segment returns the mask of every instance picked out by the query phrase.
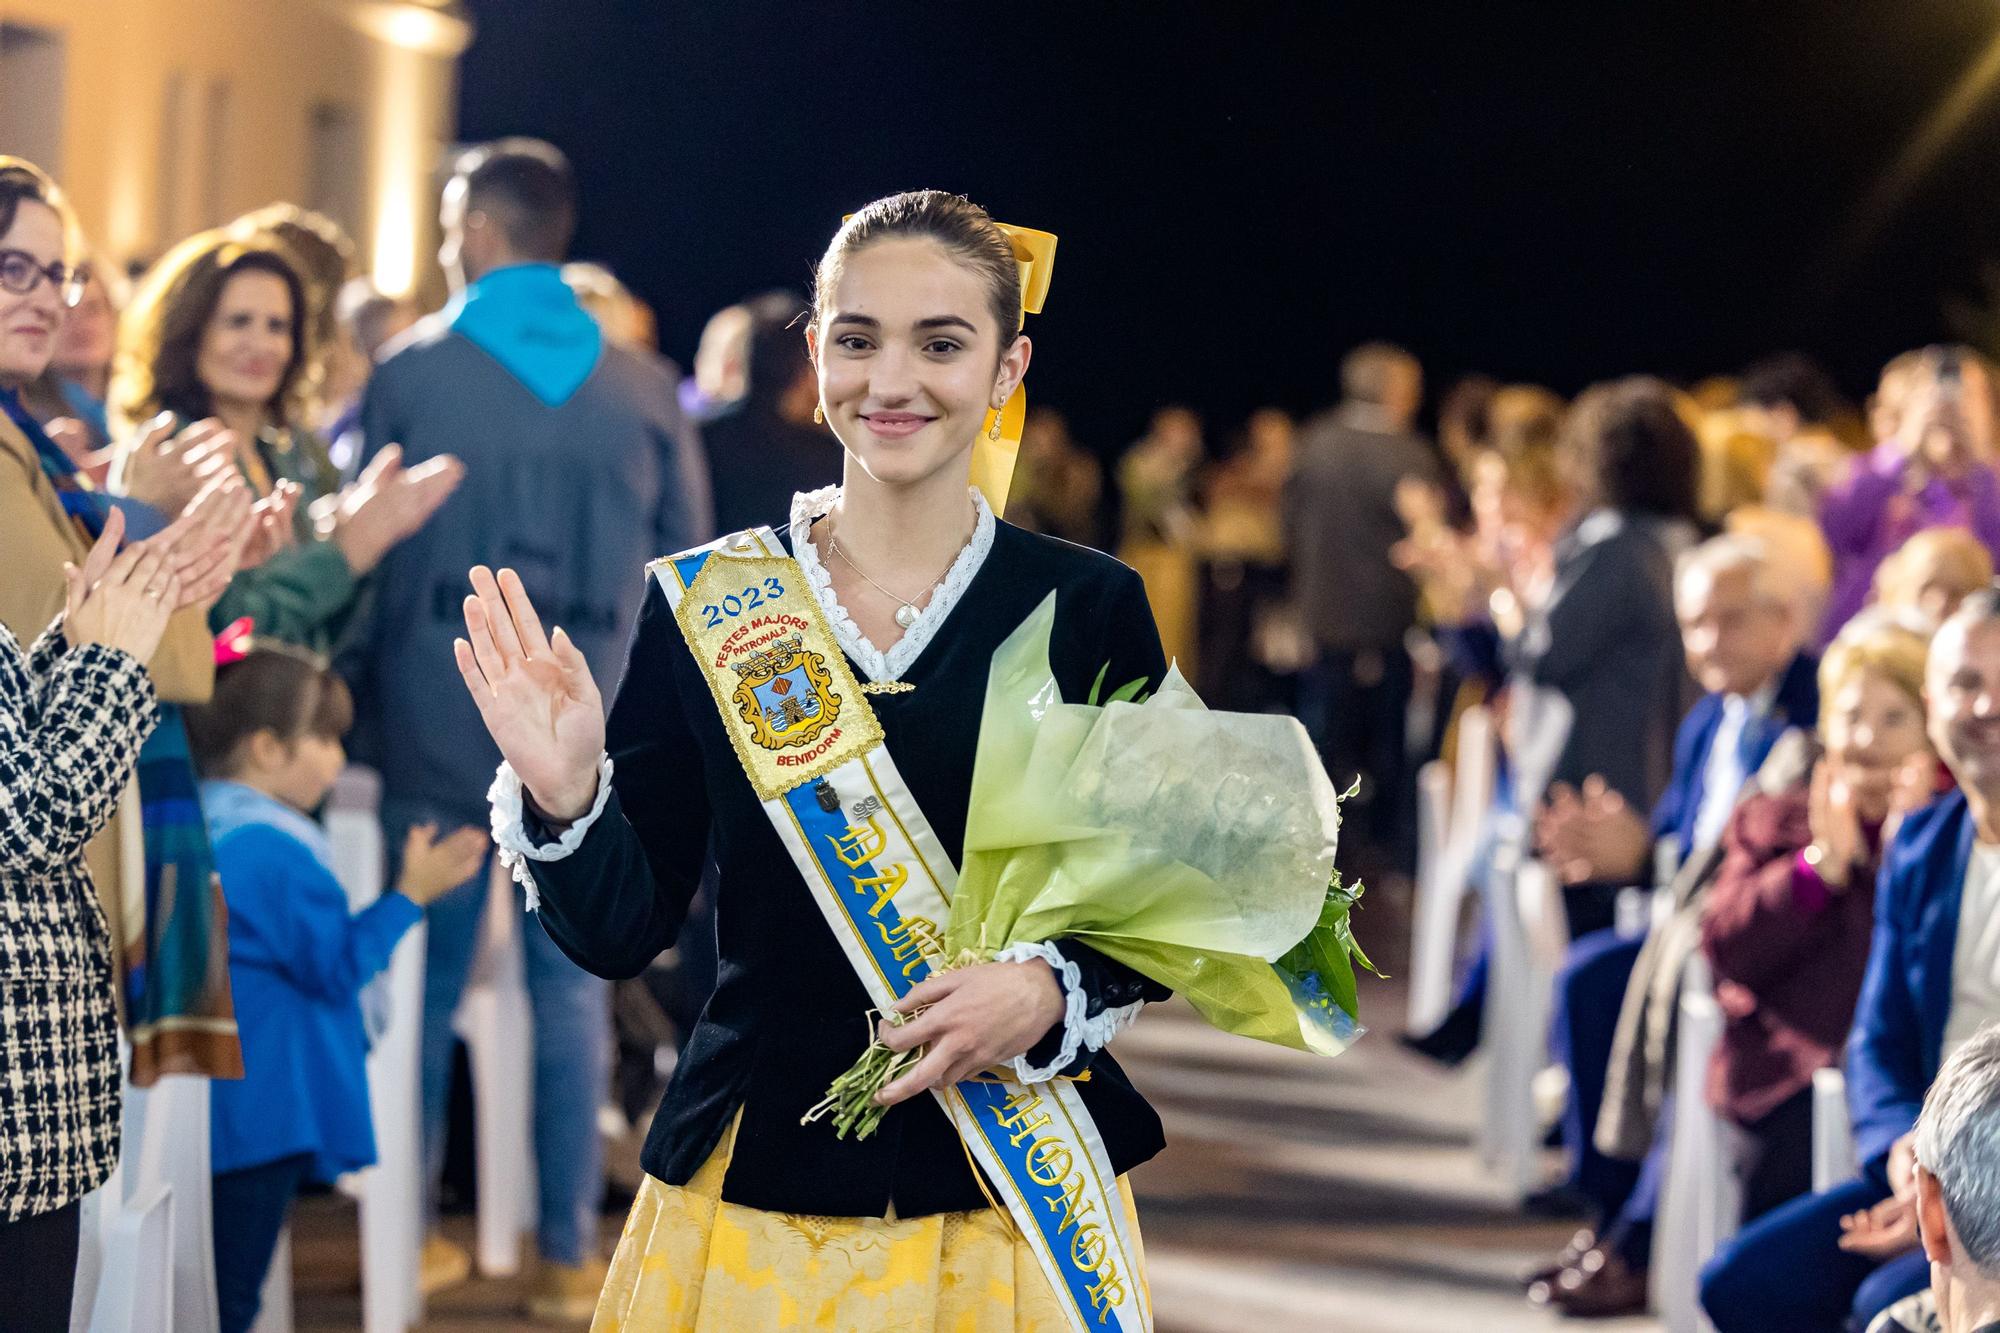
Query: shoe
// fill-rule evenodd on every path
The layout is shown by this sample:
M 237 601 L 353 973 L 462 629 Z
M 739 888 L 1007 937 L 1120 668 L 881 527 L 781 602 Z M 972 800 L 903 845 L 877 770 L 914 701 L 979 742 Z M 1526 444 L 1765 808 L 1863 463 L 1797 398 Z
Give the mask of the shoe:
M 592 1258 L 579 1265 L 567 1265 L 543 1259 L 538 1262 L 530 1286 L 526 1309 L 530 1317 L 540 1321 L 576 1323 L 591 1320 L 607 1275 L 608 1266 L 604 1260 Z
M 1589 1216 L 1593 1207 L 1591 1201 L 1564 1182 L 1530 1194 L 1522 1200 L 1521 1209 L 1529 1216 L 1559 1220 L 1576 1220 Z
M 1576 1265 L 1563 1271 L 1550 1285 L 1546 1302 L 1568 1318 L 1610 1318 L 1645 1313 L 1649 1303 L 1648 1271 L 1630 1265 L 1614 1251 L 1600 1246 L 1589 1251 Z
M 1399 1044 L 1405 1049 L 1433 1061 L 1446 1068 L 1455 1068 L 1464 1062 L 1477 1048 L 1480 1036 L 1480 1016 L 1474 1006 L 1464 1005 L 1451 1011 L 1437 1027 L 1426 1033 L 1405 1033 L 1398 1038 Z
M 1564 1270 L 1577 1266 L 1586 1254 L 1598 1245 L 1595 1232 L 1589 1228 L 1579 1229 L 1551 1261 L 1522 1274 L 1519 1280 L 1524 1289 L 1532 1289 L 1541 1284 L 1552 1284 Z M 1534 1303 L 1547 1304 L 1546 1299 Z
M 437 1233 L 433 1232 L 426 1235 L 420 1255 L 419 1287 L 423 1295 L 427 1297 L 462 1283 L 471 1275 L 471 1258 L 466 1250 Z

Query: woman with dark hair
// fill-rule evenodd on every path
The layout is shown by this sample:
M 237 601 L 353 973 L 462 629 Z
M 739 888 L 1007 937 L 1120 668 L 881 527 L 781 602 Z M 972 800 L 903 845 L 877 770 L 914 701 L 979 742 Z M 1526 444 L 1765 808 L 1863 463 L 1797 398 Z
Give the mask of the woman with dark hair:
M 248 616 L 265 639 L 328 650 L 353 608 L 360 581 L 396 543 L 417 529 L 451 493 L 462 471 L 453 460 L 405 472 L 396 451 L 386 450 L 358 481 L 344 490 L 324 446 L 304 424 L 313 353 L 307 319 L 308 290 L 293 254 L 267 235 L 206 232 L 180 243 L 147 273 L 125 317 L 112 392 L 116 413 L 135 423 L 164 412 L 175 423 L 214 417 L 228 430 L 233 463 L 259 497 L 274 497 L 290 512 L 291 542 L 263 565 L 238 577 L 210 615 L 214 629 Z M 137 452 L 128 450 L 114 475 L 114 487 Z
M 1637 376 L 1588 388 L 1575 402 L 1565 422 L 1558 455 L 1568 488 L 1576 499 L 1575 518 L 1555 545 L 1553 579 L 1543 602 L 1533 610 L 1513 654 L 1514 679 L 1539 688 L 1540 706 L 1524 710 L 1516 700 L 1517 721 L 1564 738 L 1550 765 L 1524 764 L 1524 808 L 1530 808 L 1558 784 L 1574 788 L 1593 776 L 1634 810 L 1649 810 L 1664 790 L 1671 770 L 1673 734 L 1691 698 L 1673 604 L 1673 561 L 1695 541 L 1699 446 L 1677 410 L 1673 390 L 1658 379 Z
M 1166 666 L 1139 576 L 1114 560 L 1001 522 L 1009 448 L 1030 351 L 1022 314 L 1039 309 L 1053 237 L 1005 230 L 964 198 L 927 190 L 873 202 L 843 225 L 822 259 L 808 339 L 824 422 L 846 453 L 844 485 L 794 497 L 788 530 L 756 529 L 658 564 L 608 724 L 584 658 L 561 629 L 546 635 L 517 575 L 475 568 L 458 666 L 507 762 L 494 785 L 496 842 L 539 901 L 542 925 L 572 959 L 603 976 L 632 976 L 674 939 L 711 845 L 718 849 L 719 985 L 676 1071 L 645 1146 L 645 1179 L 597 1308 L 601 1325 L 636 1331 L 775 1327 L 788 1308 L 824 1327 L 1006 1330 L 1149 1327 L 1144 1267 L 1124 1173 L 1161 1149 L 1160 1120 L 1101 1048 L 1162 989 L 1073 939 L 1019 946 L 900 991 L 855 949 L 879 926 L 904 978 L 923 977 L 925 903 L 962 853 L 985 680 L 996 647 L 1054 594 L 1050 659 L 1064 698 L 1088 698 L 1093 679 L 1162 681 Z M 829 1121 L 802 1122 L 859 1050 L 878 988 L 911 1021 L 882 1029 L 887 1045 L 928 1052 L 877 1096 L 887 1115 L 871 1137 L 838 1137 Z M 724 675 L 800 660 L 765 691 L 785 736 L 819 748 L 787 754 L 745 732 Z M 995 1116 L 1042 1185 L 1001 1170 L 989 1196 L 969 1155 L 989 1143 Z M 747 579 L 754 563 L 756 619 L 728 619 L 743 597 L 702 591 Z M 691 651 L 711 620 L 754 656 Z M 856 918 L 846 908 L 866 877 L 897 897 Z M 857 774 L 863 752 L 887 785 L 876 795 Z M 832 832 L 829 849 L 778 809 Z M 999 1097 L 968 1120 L 966 1097 Z M 966 1082 L 993 1067 L 1006 1082 Z M 786 796 L 759 799 L 774 777 Z

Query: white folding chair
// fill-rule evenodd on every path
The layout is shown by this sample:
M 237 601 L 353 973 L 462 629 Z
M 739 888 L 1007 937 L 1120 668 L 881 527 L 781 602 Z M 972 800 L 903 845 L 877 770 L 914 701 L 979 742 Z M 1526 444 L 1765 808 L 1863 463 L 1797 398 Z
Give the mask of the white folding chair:
M 351 1177 L 358 1199 L 365 1333 L 398 1333 L 421 1322 L 420 1258 L 425 1220 L 420 1071 L 426 926 L 420 922 L 401 939 L 378 986 L 386 986 L 388 1025 L 376 1038 L 367 1061 L 371 1112 L 377 1147 L 377 1164 Z M 385 850 L 379 815 L 380 778 L 357 765 L 344 772 L 329 801 L 324 819 L 337 875 L 356 911 L 375 901 L 384 888 Z M 274 1307 L 267 1294 L 266 1313 Z
M 1669 1132 L 1668 1164 L 1654 1237 L 1652 1260 L 1652 1295 L 1667 1333 L 1713 1333 L 1699 1303 L 1699 1275 L 1704 1264 L 1737 1229 L 1741 1212 L 1741 1185 L 1734 1168 L 1735 1150 L 1733 1129 L 1708 1106 L 1706 1093 L 1708 1069 L 1723 1030 L 1723 1016 L 1714 995 L 1712 974 L 1705 959 L 1697 954 L 1685 966 L 1679 1002 L 1674 1093 Z
M 489 880 L 489 896 L 470 978 L 453 1022 L 467 1046 L 472 1069 L 475 1102 L 478 1209 L 477 1263 L 487 1276 L 510 1276 L 520 1271 L 522 1234 L 535 1225 L 537 1188 L 532 1148 L 533 1036 L 532 1013 L 525 985 L 521 932 L 524 914 L 521 892 L 495 858 Z
M 176 1323 L 173 1272 L 175 1210 L 170 1188 L 156 1183 L 131 1200 L 122 1199 L 123 1182 L 115 1177 L 91 1197 L 98 1200 L 97 1208 L 86 1207 L 85 1249 L 93 1251 L 93 1281 L 88 1289 L 80 1290 L 72 1310 L 72 1333 L 171 1333 L 189 1326 Z M 197 1328 L 215 1329 L 215 1318 Z
M 1554 980 L 1567 944 L 1566 920 L 1559 887 L 1547 865 L 1525 856 L 1526 822 L 1511 814 L 1503 817 L 1489 881 L 1487 908 L 1492 943 L 1481 1045 L 1487 1061 L 1483 1116 L 1477 1132 L 1481 1158 L 1497 1174 L 1513 1197 L 1521 1200 L 1540 1186 L 1543 1130 L 1535 1095 L 1536 1078 L 1548 1061 L 1547 1033 Z
M 1442 1021 L 1449 1007 L 1457 953 L 1460 912 L 1471 883 L 1480 841 L 1488 823 L 1496 775 L 1497 749 L 1489 710 L 1476 706 L 1464 711 L 1457 724 L 1457 763 L 1454 771 L 1437 762 L 1426 765 L 1419 776 L 1419 860 L 1414 908 L 1408 1024 L 1411 1031 L 1427 1031 Z
M 1826 1068 L 1815 1071 L 1812 1084 L 1812 1187 L 1815 1192 L 1822 1192 L 1856 1177 L 1860 1168 L 1845 1087 L 1844 1072 L 1838 1068 Z

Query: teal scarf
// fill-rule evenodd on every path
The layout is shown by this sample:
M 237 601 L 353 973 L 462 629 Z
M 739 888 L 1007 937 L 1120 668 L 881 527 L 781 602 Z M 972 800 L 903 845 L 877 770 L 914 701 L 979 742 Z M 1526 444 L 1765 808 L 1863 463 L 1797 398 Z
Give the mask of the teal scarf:
M 602 354 L 602 332 L 593 318 L 581 307 L 553 264 L 526 264 L 492 270 L 471 284 L 445 311 L 451 329 L 481 348 L 548 407 L 560 407 L 586 382 Z

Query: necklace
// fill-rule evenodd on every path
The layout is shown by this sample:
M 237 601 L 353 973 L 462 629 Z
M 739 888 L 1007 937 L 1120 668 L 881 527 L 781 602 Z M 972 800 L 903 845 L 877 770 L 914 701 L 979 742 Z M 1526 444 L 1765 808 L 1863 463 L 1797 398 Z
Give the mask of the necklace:
M 912 600 L 907 600 L 880 584 L 859 567 L 841 546 L 836 536 L 828 532 L 829 550 L 869 585 L 899 604 L 893 619 L 905 631 L 913 626 L 920 612 Z M 943 579 L 957 559 L 956 554 L 952 561 L 931 580 L 919 597 L 927 596 Z

